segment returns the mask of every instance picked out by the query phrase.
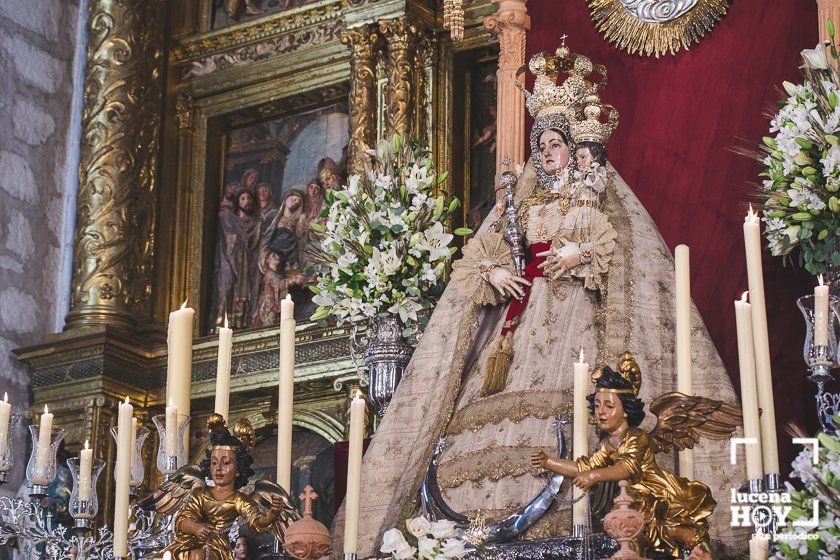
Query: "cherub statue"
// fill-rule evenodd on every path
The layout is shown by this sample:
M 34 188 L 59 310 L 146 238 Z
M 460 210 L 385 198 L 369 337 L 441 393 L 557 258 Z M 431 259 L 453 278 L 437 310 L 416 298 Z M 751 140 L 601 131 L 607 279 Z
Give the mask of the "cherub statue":
M 625 353 L 620 359 L 617 373 L 608 367 L 594 374 L 595 392 L 588 396 L 590 410 L 606 437 L 594 453 L 573 461 L 550 456 L 542 452 L 532 453 L 531 466 L 547 469 L 574 478 L 574 484 L 584 490 L 599 482 L 626 480 L 630 482 L 630 490 L 646 520 L 646 528 L 640 538 L 640 553 L 655 551 L 669 554 L 679 550 L 692 551 L 692 558 L 709 558 L 711 553 L 708 531 L 709 518 L 716 505 L 709 488 L 702 483 L 677 476 L 659 466 L 654 458 L 657 453 L 692 448 L 702 435 L 711 439 L 726 439 L 741 422 L 740 408 L 723 402 L 674 392 L 661 395 L 650 404 L 650 411 L 657 416 L 657 425 L 649 433 L 638 427 L 645 416 L 643 401 L 638 398 L 642 375 L 632 355 Z
M 174 541 L 165 549 L 172 553 L 174 560 L 234 560 L 228 540 L 228 533 L 233 523 L 241 516 L 252 532 L 259 533 L 271 532 L 282 544 L 285 531 L 289 524 L 299 517 L 286 491 L 275 484 L 265 480 L 255 481 L 253 493 L 247 494 L 239 490 L 246 485 L 253 474 L 251 453 L 254 442 L 254 429 L 247 420 L 240 420 L 234 428 L 235 436 L 229 431 L 222 416 L 214 413 L 207 422 L 210 432 L 210 445 L 200 466 L 188 465 L 179 469 L 173 477 L 140 503 L 142 508 L 166 514 L 176 514 Z M 208 487 L 205 483 L 206 478 L 212 479 L 214 486 Z

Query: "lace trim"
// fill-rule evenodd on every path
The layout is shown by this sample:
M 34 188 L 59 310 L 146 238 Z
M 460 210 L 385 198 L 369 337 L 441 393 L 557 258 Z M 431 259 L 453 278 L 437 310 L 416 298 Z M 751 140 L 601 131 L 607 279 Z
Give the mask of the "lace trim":
M 451 422 L 446 431 L 447 435 L 457 435 L 467 430 L 475 431 L 489 424 L 496 424 L 504 420 L 518 423 L 528 417 L 543 419 L 564 415 L 571 419 L 572 409 L 572 390 L 541 389 L 512 392 L 506 392 L 479 399 L 461 408 L 454 413 Z
M 532 452 L 543 451 L 549 453 L 556 453 L 556 449 L 549 446 L 500 446 L 468 453 L 441 463 L 438 468 L 438 482 L 441 488 L 448 489 L 455 488 L 469 481 L 476 482 L 487 479 L 495 482 L 507 476 L 516 477 L 533 471 L 530 462 L 530 456 Z

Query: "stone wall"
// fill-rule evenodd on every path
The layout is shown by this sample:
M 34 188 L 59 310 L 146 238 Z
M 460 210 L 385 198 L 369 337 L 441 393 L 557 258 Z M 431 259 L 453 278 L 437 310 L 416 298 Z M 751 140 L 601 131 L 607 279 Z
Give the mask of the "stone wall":
M 31 392 L 25 367 L 14 359 L 10 349 L 41 342 L 45 335 L 60 330 L 66 312 L 69 289 L 69 259 L 72 255 L 73 218 L 74 214 L 81 82 L 83 71 L 83 17 L 84 0 L 1 0 L 0 5 L 0 176 L 0 393 L 7 391 L 15 413 L 31 403 Z M 11 492 L 17 483 L 0 488 L 0 492 Z M 22 470 L 18 467 L 16 480 L 22 480 Z M 20 428 L 17 440 L 25 445 Z M 15 456 L 23 456 L 19 447 Z

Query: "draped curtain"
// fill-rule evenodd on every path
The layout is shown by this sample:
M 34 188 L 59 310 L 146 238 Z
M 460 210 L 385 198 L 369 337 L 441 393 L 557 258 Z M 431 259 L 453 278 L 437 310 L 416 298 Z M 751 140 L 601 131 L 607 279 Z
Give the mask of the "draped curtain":
M 754 193 L 760 183 L 758 163 L 733 152 L 733 148 L 758 142 L 768 131 L 769 115 L 782 95 L 780 87 L 783 80 L 798 81 L 799 50 L 813 47 L 818 41 L 817 5 L 814 0 L 733 0 L 729 12 L 701 42 L 687 51 L 658 59 L 627 55 L 606 42 L 594 29 L 585 0 L 528 0 L 527 7 L 533 25 L 527 39 L 527 56 L 543 50 L 554 51 L 564 33 L 571 49 L 607 66 L 610 81 L 602 99 L 618 108 L 622 123 L 608 145 L 609 159 L 649 211 L 670 249 L 681 243 L 690 245 L 692 294 L 735 385 L 739 389 L 737 349 L 733 303 L 747 288 L 742 226 L 748 202 L 756 200 Z M 806 380 L 802 351 L 804 325 L 794 300 L 812 289 L 813 280 L 797 267 L 783 267 L 779 259 L 765 254 L 764 263 L 777 418 L 783 465 L 788 465 L 796 451 L 781 430 L 788 421 L 796 421 L 811 431 L 816 429 L 812 384 Z

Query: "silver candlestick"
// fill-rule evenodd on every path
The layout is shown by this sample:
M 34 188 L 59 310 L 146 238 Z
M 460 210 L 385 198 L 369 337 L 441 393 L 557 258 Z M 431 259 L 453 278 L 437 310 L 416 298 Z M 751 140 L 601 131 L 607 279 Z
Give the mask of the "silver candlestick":
M 799 297 L 797 304 L 806 322 L 806 337 L 803 351 L 804 359 L 810 371 L 808 378 L 817 385 L 817 391 L 815 397 L 818 418 L 821 430 L 825 433 L 840 436 L 840 425 L 833 420 L 834 416 L 840 414 L 840 394 L 828 392 L 825 387 L 833 378 L 831 370 L 837 364 L 838 334 L 840 323 L 840 299 L 836 296 L 829 296 L 828 331 L 827 344 L 816 344 L 814 339 L 815 321 L 814 295 Z

